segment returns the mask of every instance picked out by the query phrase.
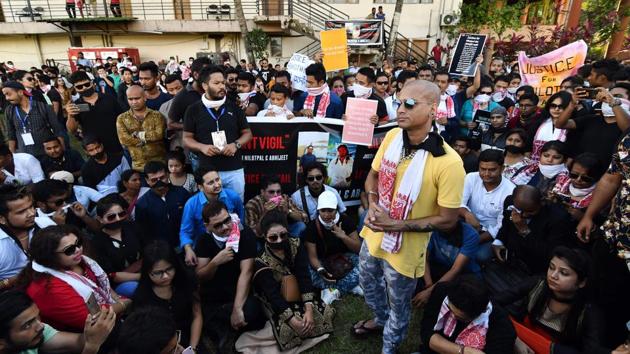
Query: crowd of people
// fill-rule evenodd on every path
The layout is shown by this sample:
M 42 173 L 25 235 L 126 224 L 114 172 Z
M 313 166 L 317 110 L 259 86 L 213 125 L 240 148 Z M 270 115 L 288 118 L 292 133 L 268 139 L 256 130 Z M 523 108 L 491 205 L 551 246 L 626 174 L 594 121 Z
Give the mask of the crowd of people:
M 627 213 L 630 207 L 630 66 L 608 59 L 586 63 L 576 75 L 564 79 L 553 95 L 541 97 L 539 88 L 522 84 L 518 66 L 494 57 L 488 64 L 479 56 L 474 77 L 451 76 L 434 58 L 427 65 L 404 59 L 327 73 L 318 54 L 306 69 L 307 92 L 293 90 L 289 71 L 268 62 L 213 65 L 208 58 L 190 58 L 189 62 L 134 63 L 127 57 L 95 63 L 79 55 L 76 71 L 64 77 L 55 66 L 24 70 L 1 65 L 5 134 L 0 149 L 0 353 L 112 353 L 299 352 L 348 330 L 356 340 L 382 336 L 382 354 L 396 353 L 406 336 L 420 337 L 420 353 L 629 353 L 626 324 L 630 325 L 630 232 Z M 304 154 L 295 190 L 284 190 L 279 176 L 269 173 L 258 185 L 259 194 L 247 200 L 241 149 L 253 139 L 247 117 L 344 119 L 348 97 L 377 101 L 377 113 L 368 119 L 376 126 L 393 123 L 372 161 L 358 208 L 346 207 L 325 165 Z M 335 298 L 361 296 L 373 314 L 348 328 L 335 328 Z M 412 311 L 423 311 L 420 333 L 408 332 Z M 345 144 L 337 159 L 351 158 Z

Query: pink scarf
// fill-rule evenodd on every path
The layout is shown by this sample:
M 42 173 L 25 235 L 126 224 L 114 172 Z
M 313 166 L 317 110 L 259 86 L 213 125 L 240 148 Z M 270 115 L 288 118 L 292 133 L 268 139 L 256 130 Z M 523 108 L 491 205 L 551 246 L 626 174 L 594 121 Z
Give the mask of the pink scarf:
M 321 95 L 317 111 L 314 117 L 319 118 L 324 118 L 326 115 L 326 111 L 330 102 L 330 91 L 328 86 L 329 85 L 325 84 L 318 88 L 307 88 L 308 95 L 304 103 L 304 109 L 314 110 L 315 101 L 316 97 Z
M 462 330 L 455 340 L 455 343 L 467 347 L 471 347 L 480 350 L 484 349 L 486 342 L 486 336 L 489 325 L 489 317 L 493 308 L 491 302 L 488 302 L 486 310 L 472 321 L 468 325 L 464 330 Z M 447 296 L 442 303 L 436 324 L 433 329 L 436 331 L 444 330 L 442 331 L 447 337 L 451 337 L 457 324 L 457 320 L 448 307 L 449 301 Z
M 238 95 L 241 101 L 241 106 L 240 104 L 241 109 L 246 110 L 249 105 L 250 98 L 256 95 L 257 92 L 254 89 L 254 91 L 247 93 L 239 93 Z

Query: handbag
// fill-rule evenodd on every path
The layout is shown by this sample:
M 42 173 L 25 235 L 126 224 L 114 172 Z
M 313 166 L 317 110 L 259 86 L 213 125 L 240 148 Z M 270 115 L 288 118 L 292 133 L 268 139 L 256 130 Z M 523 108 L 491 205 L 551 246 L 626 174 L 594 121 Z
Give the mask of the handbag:
M 336 280 L 342 279 L 353 269 L 353 265 L 351 261 L 345 255 L 341 253 L 336 253 L 338 254 L 329 255 L 324 258 L 322 265 L 329 274 Z M 316 226 L 319 238 L 321 239 L 325 249 L 325 253 L 328 253 L 327 248 L 324 237 L 320 222 L 317 218 L 316 222 Z
M 281 281 L 281 294 L 285 301 L 290 302 L 297 302 L 301 300 L 301 293 L 299 289 L 299 285 L 296 278 L 294 274 L 283 274 Z M 252 279 L 253 280 L 259 272 L 268 269 L 273 271 L 272 267 L 264 267 L 256 271 Z

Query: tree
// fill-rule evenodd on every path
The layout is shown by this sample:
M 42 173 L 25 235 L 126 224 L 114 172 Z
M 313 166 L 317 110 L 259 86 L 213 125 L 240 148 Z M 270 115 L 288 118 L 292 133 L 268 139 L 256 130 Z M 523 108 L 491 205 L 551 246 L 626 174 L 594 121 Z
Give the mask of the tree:
M 268 48 L 270 41 L 269 37 L 262 29 L 258 28 L 251 31 L 246 35 L 245 40 L 246 44 L 248 47 L 248 54 L 255 59 L 250 59 L 251 62 L 254 62 L 254 60 L 263 58 L 268 56 L 267 48 Z
M 388 46 L 386 52 L 390 57 L 394 56 L 395 47 L 396 43 L 396 39 L 398 32 L 398 28 L 400 21 L 401 14 L 404 0 L 396 0 L 395 9 L 392 19 L 389 35 L 388 42 L 389 40 Z
M 234 0 L 234 5 L 235 7 L 237 20 L 241 31 L 241 33 L 247 33 L 249 34 L 247 26 L 247 22 L 244 13 L 241 0 Z M 250 63 L 254 63 L 255 59 L 252 54 L 252 52 L 249 47 L 247 39 L 245 41 L 245 49 Z
M 478 33 L 483 29 L 487 29 L 491 31 L 490 35 L 495 37 L 500 41 L 507 29 L 516 29 L 521 27 L 520 17 L 524 8 L 524 2 L 521 0 L 513 4 L 508 4 L 501 0 L 479 0 L 478 2 L 472 3 L 465 2 L 461 4 L 460 13 L 460 20 L 458 26 L 451 27 L 449 35 L 451 38 L 460 33 Z

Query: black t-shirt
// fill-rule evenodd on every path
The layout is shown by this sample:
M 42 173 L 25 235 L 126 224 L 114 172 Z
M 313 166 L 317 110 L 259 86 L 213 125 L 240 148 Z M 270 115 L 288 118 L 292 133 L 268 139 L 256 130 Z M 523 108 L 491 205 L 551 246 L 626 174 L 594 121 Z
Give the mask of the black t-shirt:
M 83 183 L 84 185 L 92 188 L 97 189 L 97 185 L 106 177 L 116 168 L 121 164 L 121 159 L 123 158 L 122 153 L 112 153 L 108 155 L 108 161 L 104 164 L 100 164 L 96 162 L 93 158 L 88 159 L 83 166 L 81 170 L 81 175 L 83 179 Z
M 258 110 L 256 113 L 257 115 L 258 111 L 259 111 L 264 109 L 264 105 L 267 99 L 263 94 L 257 93 L 254 96 L 249 99 L 249 103 L 251 104 L 252 103 L 256 104 L 258 108 Z
M 95 250 L 98 250 L 96 260 L 106 273 L 121 272 L 132 264 L 141 259 L 141 254 L 142 250 L 141 241 L 142 237 L 140 236 L 139 231 L 133 223 L 127 222 L 123 224 L 121 237 L 122 241 L 115 240 L 102 231 L 94 235 L 92 242 Z
M 44 97 L 44 93 L 40 90 L 36 88 L 31 91 L 31 94 L 33 98 L 33 100 L 39 101 L 45 103 L 47 103 L 46 99 Z
M 216 271 L 214 277 L 210 280 L 205 281 L 201 284 L 200 289 L 201 296 L 206 302 L 221 303 L 228 303 L 234 301 L 238 279 L 240 274 L 240 262 L 243 260 L 256 258 L 257 252 L 255 234 L 247 227 L 241 230 L 238 251 L 230 262 L 220 265 Z M 200 236 L 195 249 L 196 257 L 213 259 L 226 246 L 220 247 L 212 234 L 205 234 Z
M 261 68 L 258 75 L 263 81 L 264 85 L 268 85 L 267 84 L 275 74 L 275 70 L 269 66 L 267 69 L 263 69 Z
M 123 112 L 118 103 L 115 96 L 99 93 L 95 106 L 90 105 L 90 111 L 79 113 L 76 117 L 81 126 L 82 132 L 84 136 L 89 135 L 95 136 L 101 140 L 107 152 L 121 152 L 122 148 L 119 141 L 116 128 L 116 121 L 118 116 Z M 75 103 L 78 104 L 87 103 L 80 97 Z
M 305 233 L 305 241 L 316 245 L 317 253 L 318 257 L 323 258 L 334 254 L 351 252 L 341 239 L 334 235 L 332 231 L 327 229 L 322 225 L 320 223 L 321 235 L 318 232 L 317 227 L 318 219 L 314 219 L 308 224 Z M 357 231 L 355 225 L 348 217 L 343 214 L 341 214 L 338 224 L 347 235 Z
M 158 111 L 163 103 L 164 103 L 172 99 L 173 97 L 168 94 L 161 91 L 160 90 L 160 94 L 158 97 L 151 99 L 147 99 L 146 104 L 147 107 L 154 110 Z
M 187 88 L 179 92 L 173 99 L 169 113 L 169 119 L 174 122 L 181 122 L 184 120 L 185 112 L 187 111 L 188 107 L 200 101 L 201 99 L 201 94 L 190 87 Z
M 43 156 L 40 160 L 41 166 L 46 175 L 54 171 L 67 171 L 73 173 L 81 170 L 84 163 L 84 161 L 80 154 L 76 151 L 72 149 L 67 149 L 61 157 L 57 159 L 53 159 L 47 155 Z
M 387 107 L 383 99 L 376 95 L 377 94 L 372 93 L 367 99 L 378 101 L 377 109 L 376 113 L 380 121 L 384 121 L 388 119 Z M 353 91 L 346 92 L 341 97 L 344 113 L 346 110 L 347 100 L 349 97 L 353 98 L 355 97 Z
M 226 143 L 229 144 L 235 142 L 241 135 L 241 131 L 249 128 L 244 112 L 232 103 L 227 101 L 220 109 L 214 110 L 214 116 L 218 118 L 218 121 L 213 118 L 200 100 L 187 109 L 184 118 L 184 126 L 183 130 L 194 134 L 194 139 L 198 142 L 204 144 L 214 144 L 211 133 L 220 130 L 225 131 Z M 240 151 L 237 151 L 236 155 L 232 157 L 222 156 L 224 155 L 209 157 L 199 152 L 195 153 L 199 158 L 200 167 L 208 167 L 213 166 L 219 171 L 231 171 L 243 168 Z
M 590 152 L 596 154 L 601 162 L 607 167 L 611 160 L 622 132 L 619 128 L 616 122 L 611 123 L 607 123 L 603 117 L 599 115 L 594 114 L 576 118 L 575 122 L 578 133 L 578 137 L 575 146 L 576 157 L 579 153 Z
M 59 109 L 57 113 L 57 118 L 60 123 L 65 127 L 65 121 L 63 103 L 62 98 L 60 94 L 57 90 L 57 89 L 53 87 L 48 91 L 47 95 L 51 102 L 57 102 L 59 105 Z

